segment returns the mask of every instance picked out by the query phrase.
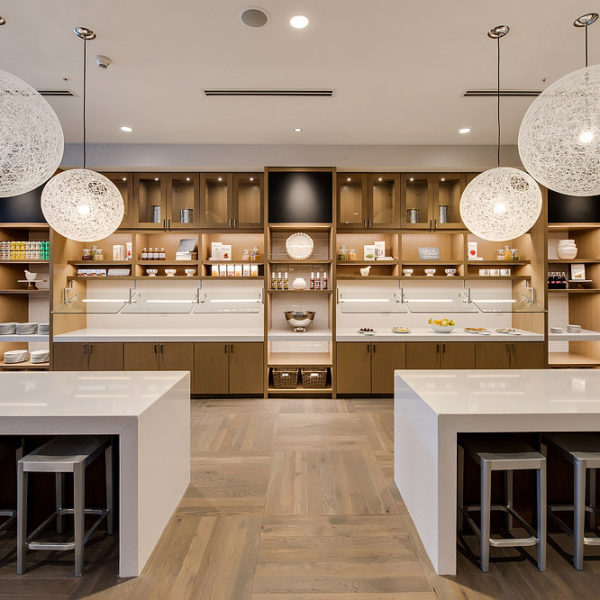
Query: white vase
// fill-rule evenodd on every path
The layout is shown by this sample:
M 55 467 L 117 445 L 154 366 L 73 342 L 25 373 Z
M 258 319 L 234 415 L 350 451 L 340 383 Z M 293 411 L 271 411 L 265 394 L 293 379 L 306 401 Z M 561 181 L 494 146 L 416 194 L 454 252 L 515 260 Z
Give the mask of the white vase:
M 298 277 L 293 280 L 292 284 L 292 288 L 296 290 L 303 290 L 307 288 L 307 283 L 305 279 Z

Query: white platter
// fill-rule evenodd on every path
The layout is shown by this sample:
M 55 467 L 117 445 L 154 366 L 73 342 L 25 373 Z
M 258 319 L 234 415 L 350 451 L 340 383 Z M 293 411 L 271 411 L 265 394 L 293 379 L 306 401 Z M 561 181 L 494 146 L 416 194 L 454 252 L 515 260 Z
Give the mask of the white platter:
M 286 251 L 288 255 L 291 258 L 295 260 L 306 260 L 312 255 L 314 248 L 314 243 L 311 237 L 305 233 L 298 232 L 293 234 L 286 239 Z

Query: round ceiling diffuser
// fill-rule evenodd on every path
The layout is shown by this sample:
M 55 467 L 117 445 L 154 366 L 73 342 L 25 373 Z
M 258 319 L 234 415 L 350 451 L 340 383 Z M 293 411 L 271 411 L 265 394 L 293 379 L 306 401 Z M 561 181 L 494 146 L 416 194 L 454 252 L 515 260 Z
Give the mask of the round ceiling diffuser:
M 258 28 L 262 27 L 266 25 L 269 19 L 268 14 L 262 9 L 253 7 L 243 10 L 240 14 L 240 19 L 246 26 L 254 28 Z

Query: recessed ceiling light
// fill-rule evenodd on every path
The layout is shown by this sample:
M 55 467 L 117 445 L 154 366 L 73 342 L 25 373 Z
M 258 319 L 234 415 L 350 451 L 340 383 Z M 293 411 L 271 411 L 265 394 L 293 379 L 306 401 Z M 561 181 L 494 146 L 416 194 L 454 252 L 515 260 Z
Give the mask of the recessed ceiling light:
M 410 177 L 409 180 L 410 182 L 414 182 L 414 177 Z
M 190 177 L 186 177 L 186 181 L 189 181 L 187 182 L 191 181 L 191 178 Z
M 295 127 L 293 131 L 297 133 L 298 133 L 302 132 L 302 128 L 299 127 Z
M 471 132 L 471 129 L 468 127 L 463 128 L 459 129 L 459 134 L 467 134 Z
M 220 182 L 224 179 L 222 177 L 218 177 L 218 181 Z
M 249 180 L 249 181 L 253 182 L 251 181 L 254 181 L 254 177 L 250 177 Z
M 382 176 L 381 178 L 380 176 L 378 179 L 379 182 L 382 182 L 383 180 Z
M 309 20 L 306 16 L 302 15 L 296 15 L 291 18 L 290 21 L 291 26 L 297 29 L 301 29 L 305 28 L 309 24 Z
M 243 10 L 240 14 L 239 17 L 243 24 L 249 27 L 256 28 L 260 28 L 267 24 L 269 19 L 268 15 L 264 9 L 256 7 L 252 7 Z
M 445 182 L 446 179 L 443 177 L 440 179 L 441 182 Z
M 347 181 L 350 182 L 351 180 L 350 176 L 349 178 L 348 176 Z
M 154 181 L 159 181 L 159 179 L 160 178 L 156 177 L 155 176 Z
M 127 181 L 127 179 L 128 178 L 124 177 L 123 176 L 122 181 Z
M 133 131 L 131 127 L 125 125 L 120 127 L 121 131 L 128 133 L 131 133 Z

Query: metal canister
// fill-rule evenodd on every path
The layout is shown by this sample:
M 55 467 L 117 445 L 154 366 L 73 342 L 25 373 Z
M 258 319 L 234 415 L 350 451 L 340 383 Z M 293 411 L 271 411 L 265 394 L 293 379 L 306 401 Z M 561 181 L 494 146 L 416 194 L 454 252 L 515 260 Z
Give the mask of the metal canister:
M 150 210 L 150 222 L 153 223 L 161 223 L 161 205 L 151 205 Z
M 193 209 L 189 208 L 182 208 L 184 209 L 180 209 L 180 223 L 185 224 L 191 224 L 193 221 Z
M 411 209 L 407 209 L 407 219 L 408 223 L 413 224 L 419 223 L 420 221 L 420 210 L 415 208 L 409 208 Z
M 444 224 L 448 223 L 449 217 L 449 206 L 447 205 L 439 205 L 439 212 L 438 221 L 440 224 Z

